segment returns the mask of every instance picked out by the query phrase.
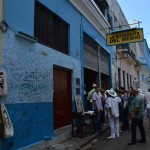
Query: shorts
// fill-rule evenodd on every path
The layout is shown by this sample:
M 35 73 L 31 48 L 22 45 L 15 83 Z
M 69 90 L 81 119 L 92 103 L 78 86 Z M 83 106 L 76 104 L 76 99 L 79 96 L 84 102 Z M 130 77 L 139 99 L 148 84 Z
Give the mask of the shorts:
M 147 108 L 147 118 L 150 118 L 150 108 Z

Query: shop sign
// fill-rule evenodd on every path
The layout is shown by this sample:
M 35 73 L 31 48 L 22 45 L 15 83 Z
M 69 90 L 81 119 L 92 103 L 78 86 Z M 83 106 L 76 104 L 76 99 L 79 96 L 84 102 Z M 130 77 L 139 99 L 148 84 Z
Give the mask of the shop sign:
M 127 43 L 131 43 L 136 42 L 143 41 L 144 37 L 143 36 L 143 29 L 141 28 L 139 29 L 132 29 L 121 31 L 114 32 L 110 34 L 107 34 L 106 36 L 107 44 L 108 46 L 113 45 L 123 44 Z

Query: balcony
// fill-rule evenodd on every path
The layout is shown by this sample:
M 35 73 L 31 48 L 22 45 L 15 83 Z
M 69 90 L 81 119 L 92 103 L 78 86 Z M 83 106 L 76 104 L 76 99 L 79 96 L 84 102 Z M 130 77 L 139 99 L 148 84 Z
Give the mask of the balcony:
M 128 53 L 128 57 L 127 60 L 131 65 L 135 65 L 136 63 L 136 59 L 135 55 L 131 49 L 130 50 L 128 49 L 129 50 L 124 53 Z
M 139 60 L 136 60 L 136 64 L 134 66 L 137 71 L 141 71 L 141 64 Z
M 131 65 L 135 65 L 136 63 L 136 59 L 135 55 L 131 49 L 130 50 L 129 44 L 123 44 L 121 45 L 117 45 L 116 48 L 117 53 L 122 54 L 122 53 L 128 55 L 127 59 L 126 57 L 127 62 L 131 64 Z
M 107 12 L 108 14 L 108 11 L 104 11 L 105 9 L 109 7 L 106 1 L 104 0 L 99 1 L 97 0 L 69 0 L 81 13 L 84 17 L 85 16 L 92 25 L 105 37 L 105 35 L 109 33 L 109 27 L 111 30 L 111 19 L 110 15 L 108 16 L 104 13 Z M 102 8 L 98 7 L 97 3 L 101 4 Z M 110 18 L 107 18 L 108 17 Z

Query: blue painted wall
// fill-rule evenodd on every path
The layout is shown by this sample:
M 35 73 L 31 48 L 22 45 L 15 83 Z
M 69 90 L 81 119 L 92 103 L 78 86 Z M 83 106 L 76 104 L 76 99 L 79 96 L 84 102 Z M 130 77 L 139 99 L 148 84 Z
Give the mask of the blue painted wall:
M 144 41 L 144 50 L 145 56 L 147 60 L 147 63 L 149 71 L 150 71 L 150 52 L 146 39 Z
M 2 99 L 1 98 L 1 103 L 6 103 L 12 122 L 14 127 L 15 133 L 14 137 L 9 139 L 2 139 L 2 150 L 11 149 L 16 149 L 24 147 L 38 142 L 43 141 L 45 136 L 53 137 L 55 134 L 53 127 L 53 65 L 61 66 L 72 70 L 72 109 L 75 109 L 74 101 L 73 101 L 76 94 L 76 78 L 81 78 L 81 90 L 82 94 L 84 84 L 83 81 L 83 48 L 82 44 L 83 40 L 83 30 L 88 34 L 105 49 L 111 54 L 111 47 L 106 47 L 106 42 L 104 38 L 100 34 L 71 4 L 68 0 L 40 0 L 40 1 L 69 24 L 69 56 L 61 53 L 55 50 L 45 46 L 38 43 L 35 44 L 28 41 L 15 36 L 16 31 L 21 31 L 33 36 L 34 36 L 34 0 L 27 0 L 23 1 L 17 0 L 9 1 L 11 0 L 5 0 L 4 7 L 5 5 L 5 20 L 10 27 L 3 37 L 3 69 L 6 73 L 7 77 L 8 91 L 8 95 Z M 80 55 L 75 54 L 79 49 Z M 48 54 L 44 56 L 43 52 Z
M 24 31 L 24 32 L 29 34 L 32 35 L 34 34 L 34 4 L 34 0 L 26 0 L 24 1 L 20 0 L 8 1 L 10 0 L 5 0 L 4 3 L 4 16 L 5 20 L 11 28 L 15 31 Z
M 8 32 L 4 34 L 3 57 L 3 68 L 6 72 L 7 77 L 8 95 L 1 100 L 2 103 L 8 104 L 8 111 L 10 115 L 15 131 L 14 138 L 6 140 L 2 140 L 2 150 L 6 150 L 8 147 L 12 149 L 16 149 L 39 142 L 43 140 L 45 135 L 51 137 L 55 136 L 53 125 L 53 91 L 53 65 L 61 66 L 72 70 L 72 102 L 76 94 L 75 91 L 75 86 L 76 78 L 81 78 L 81 64 L 78 60 L 47 47 L 40 44 L 34 44 L 23 39 L 16 37 L 14 32 L 8 30 Z M 43 51 L 47 53 L 47 55 L 43 55 Z M 30 131 L 27 130 L 30 126 Z M 38 131 L 42 131 L 40 132 L 37 134 Z
M 80 13 L 77 12 L 68 0 L 57 0 L 59 1 L 51 0 L 39 0 L 39 1 L 61 18 L 65 21 L 70 25 L 70 31 L 69 35 L 70 39 L 69 43 L 70 49 L 69 54 L 74 57 L 78 59 L 80 59 L 81 58 L 77 55 L 76 54 L 76 50 L 80 50 L 80 29 L 81 17 Z M 34 36 L 34 1 L 36 0 L 28 0 L 24 1 L 16 0 L 13 1 L 5 0 L 5 19 L 9 26 L 15 31 L 21 31 L 33 36 Z
M 83 27 L 83 31 L 85 32 L 95 41 L 101 46 L 109 53 L 111 52 L 112 48 L 112 47 L 106 45 L 106 40 L 92 25 L 92 23 L 91 25 L 85 17 L 83 17 L 82 20 Z
M 6 106 L 9 112 L 10 117 L 13 122 L 14 130 L 15 133 L 13 138 L 3 139 L 2 140 L 2 149 L 5 150 L 17 149 L 23 147 L 32 143 L 35 143 L 35 141 L 42 141 L 46 138 L 44 137 L 53 137 L 54 133 L 53 126 L 53 119 L 51 116 L 53 113 L 53 107 L 52 103 L 48 103 L 47 102 L 43 103 L 36 103 L 16 104 L 7 104 Z

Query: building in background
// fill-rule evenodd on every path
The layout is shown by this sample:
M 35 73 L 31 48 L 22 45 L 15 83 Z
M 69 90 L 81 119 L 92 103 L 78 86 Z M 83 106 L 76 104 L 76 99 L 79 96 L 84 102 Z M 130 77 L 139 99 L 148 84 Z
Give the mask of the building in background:
M 140 83 L 138 84 L 140 84 L 139 88 L 140 87 L 144 93 L 148 93 L 147 92 L 150 87 L 150 58 L 149 60 L 150 56 L 150 51 L 147 44 L 146 39 L 142 42 L 137 43 L 137 47 L 139 47 L 139 51 L 140 50 L 137 57 L 138 57 L 139 62 L 141 66 L 140 79 Z
M 127 44 L 122 44 L 113 46 L 114 51 L 114 55 L 112 58 L 112 73 L 113 71 L 112 80 L 113 81 L 112 84 L 113 88 L 115 88 L 119 89 L 124 88 L 126 91 L 130 86 L 134 87 L 138 86 L 140 73 L 141 70 L 137 67 L 136 68 L 137 60 L 137 54 L 136 43 L 125 43 Z M 111 1 L 107 0 L 110 4 L 112 13 L 113 11 L 114 16 L 113 20 L 114 24 L 114 32 L 117 31 L 124 31 L 133 28 L 133 26 L 130 26 L 124 14 L 116 0 Z M 135 25 L 136 25 L 135 23 L 134 27 L 135 29 Z
M 31 147 L 34 148 L 39 144 L 43 149 L 47 140 L 47 145 L 56 141 L 61 141 L 71 137 L 71 117 L 72 111 L 76 111 L 75 102 L 74 100 L 76 95 L 80 95 L 84 101 L 84 89 L 89 90 L 94 82 L 102 88 L 107 89 L 112 87 L 117 88 L 133 86 L 135 79 L 138 79 L 138 73 L 135 67 L 136 62 L 136 48 L 135 44 L 130 44 L 114 46 L 106 46 L 106 34 L 117 30 L 130 28 L 128 23 L 121 9 L 116 0 L 79 0 L 62 0 L 58 2 L 55 0 L 33 0 L 27 1 L 13 0 L 15 1 L 4 0 L 4 18 L 7 25 L 7 31 L 3 33 L 2 44 L 2 68 L 6 73 L 7 78 L 8 94 L 1 99 L 2 103 L 6 104 L 9 114 L 13 124 L 15 133 L 13 138 L 5 139 L 0 139 L 1 143 L 0 149 L 4 150 L 9 149 L 22 149 Z M 125 57 L 127 51 L 128 57 Z
M 81 59 L 82 66 L 83 80 L 82 80 L 86 90 L 88 91 L 91 87 L 94 82 L 102 88 L 108 89 L 112 86 L 111 83 L 111 55 L 113 51 L 112 47 L 108 47 L 106 44 L 106 34 L 107 34 L 111 31 L 112 27 L 112 21 L 110 8 L 106 0 L 99 1 L 97 0 L 92 0 L 88 1 L 84 0 L 82 1 L 70 0 L 70 1 L 78 11 L 82 14 L 81 21 L 82 36 L 81 47 L 81 56 L 83 56 L 83 59 Z

